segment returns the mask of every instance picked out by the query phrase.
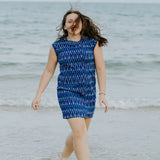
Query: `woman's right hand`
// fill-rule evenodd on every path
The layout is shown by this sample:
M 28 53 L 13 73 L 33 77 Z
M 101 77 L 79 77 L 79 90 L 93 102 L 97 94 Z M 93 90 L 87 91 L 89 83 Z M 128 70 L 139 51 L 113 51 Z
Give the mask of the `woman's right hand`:
M 41 98 L 41 96 L 36 96 L 32 103 L 32 107 L 35 111 L 36 110 L 40 107 L 39 106 Z

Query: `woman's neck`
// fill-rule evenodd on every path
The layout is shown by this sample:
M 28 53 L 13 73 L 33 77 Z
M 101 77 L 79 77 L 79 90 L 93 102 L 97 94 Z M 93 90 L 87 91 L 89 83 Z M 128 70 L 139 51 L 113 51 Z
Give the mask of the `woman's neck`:
M 68 35 L 67 38 L 69 40 L 75 41 L 79 41 L 81 39 L 81 35 Z

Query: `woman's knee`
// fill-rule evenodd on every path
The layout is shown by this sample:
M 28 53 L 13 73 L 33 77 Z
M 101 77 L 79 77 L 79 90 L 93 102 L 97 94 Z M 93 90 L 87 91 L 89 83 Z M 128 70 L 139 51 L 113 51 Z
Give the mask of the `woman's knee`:
M 85 125 L 82 125 L 78 127 L 74 130 L 73 134 L 74 138 L 79 139 L 84 138 L 82 137 L 87 136 L 87 129 Z
M 72 119 L 68 119 L 68 121 L 71 127 L 73 135 L 73 138 L 82 138 L 82 137 L 87 135 L 87 130 L 84 118 L 70 118 Z

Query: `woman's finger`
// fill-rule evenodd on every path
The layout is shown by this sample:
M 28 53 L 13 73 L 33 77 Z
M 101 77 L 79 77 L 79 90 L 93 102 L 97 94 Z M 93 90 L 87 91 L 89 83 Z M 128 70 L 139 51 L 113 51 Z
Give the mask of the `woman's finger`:
M 35 105 L 36 110 L 37 108 L 38 110 L 39 105 L 37 102 Z
M 108 106 L 105 107 L 105 112 L 109 111 L 108 110 Z
M 103 95 L 100 95 L 102 96 L 98 98 L 100 98 L 99 101 L 100 107 L 102 107 L 103 99 Z
M 108 108 L 108 104 L 106 99 L 104 100 L 102 100 L 104 105 L 105 105 L 105 112 L 107 112 Z
M 107 101 L 104 101 L 105 107 L 105 111 L 106 113 L 108 109 L 108 105 Z
M 102 102 L 105 106 L 105 112 L 107 112 L 107 111 L 109 107 L 108 108 L 108 104 L 107 100 L 102 98 L 101 100 L 100 98 L 99 104 L 100 102 L 100 107 L 102 107 Z
M 99 104 L 101 108 L 102 106 L 102 101 L 103 100 L 99 99 Z
M 102 107 L 102 101 L 100 101 L 100 107 Z
M 37 102 L 33 102 L 32 105 L 33 110 L 34 109 L 38 109 L 39 106 Z
M 108 106 L 108 104 L 106 100 L 103 101 L 103 102 L 105 106 Z

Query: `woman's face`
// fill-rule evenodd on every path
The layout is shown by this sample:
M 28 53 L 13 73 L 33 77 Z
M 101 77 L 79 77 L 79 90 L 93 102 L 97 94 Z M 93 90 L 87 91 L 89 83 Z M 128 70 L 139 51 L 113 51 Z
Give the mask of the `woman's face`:
M 70 13 L 72 14 L 67 15 L 66 20 L 64 27 L 64 29 L 68 31 L 68 33 L 73 34 L 71 35 L 75 35 L 80 34 L 80 33 L 82 29 L 82 23 L 81 18 L 78 24 L 76 25 L 78 26 L 75 26 L 76 24 L 75 20 L 78 18 L 78 15 L 74 13 Z

